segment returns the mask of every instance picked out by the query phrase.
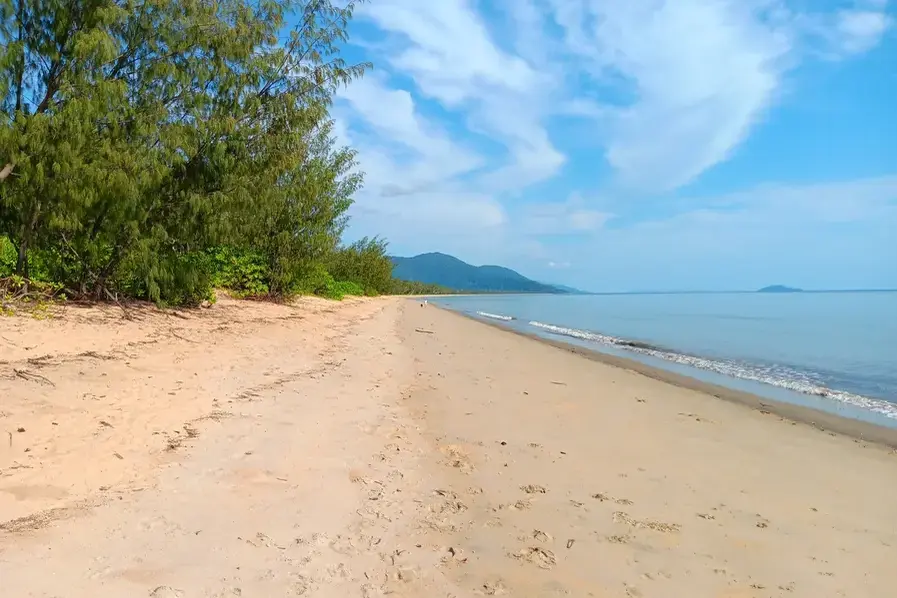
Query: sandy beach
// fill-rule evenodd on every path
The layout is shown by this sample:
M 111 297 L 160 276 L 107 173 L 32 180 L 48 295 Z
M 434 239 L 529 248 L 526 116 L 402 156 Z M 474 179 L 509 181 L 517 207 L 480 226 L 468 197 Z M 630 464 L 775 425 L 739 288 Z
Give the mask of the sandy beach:
M 303 299 L 290 306 L 223 300 L 210 309 L 174 312 L 152 308 L 68 307 L 51 320 L 0 317 L 0 596 L 79 597 L 381 596 L 644 597 L 886 597 L 897 587 L 897 433 L 765 401 L 606 359 L 528 338 L 405 298 L 340 301 Z

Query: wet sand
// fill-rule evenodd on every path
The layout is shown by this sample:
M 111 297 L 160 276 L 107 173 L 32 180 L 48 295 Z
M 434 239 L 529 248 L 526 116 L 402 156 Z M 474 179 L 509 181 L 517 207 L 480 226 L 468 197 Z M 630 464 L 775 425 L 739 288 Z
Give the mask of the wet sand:
M 757 399 L 626 362 L 531 339 L 439 309 L 408 308 L 403 326 L 406 341 L 416 358 L 419 390 L 409 399 L 435 448 L 448 455 L 453 468 L 450 487 L 468 507 L 452 542 L 473 554 L 457 574 L 465 588 L 503 588 L 512 596 L 699 596 L 728 597 L 800 596 L 887 596 L 894 591 L 897 575 L 890 564 L 897 561 L 897 453 L 885 446 L 857 439 L 891 432 L 856 422 L 827 422 L 854 434 L 853 438 L 777 416 L 778 412 L 821 424 L 817 412 L 781 406 L 754 409 Z
M 588 359 L 635 372 L 656 380 L 680 387 L 693 390 L 777 416 L 827 432 L 845 435 L 855 439 L 880 444 L 897 449 L 897 427 L 888 427 L 865 421 L 861 421 L 805 406 L 789 403 L 709 382 L 643 363 L 635 359 L 610 354 L 573 345 L 561 341 L 511 329 L 498 322 L 474 320 L 479 323 L 538 342 L 543 343 Z M 464 313 L 451 312 L 467 317 Z
M 306 300 L 287 307 L 226 301 L 207 311 L 174 313 L 142 308 L 125 319 L 118 308 L 70 310 L 53 320 L 0 319 L 0 477 L 0 596 L 422 596 L 768 597 L 889 596 L 897 583 L 897 453 L 872 439 L 873 428 L 837 429 L 815 417 L 713 397 L 710 389 L 613 365 L 405 299 L 334 302 Z M 781 416 L 816 420 L 816 427 Z

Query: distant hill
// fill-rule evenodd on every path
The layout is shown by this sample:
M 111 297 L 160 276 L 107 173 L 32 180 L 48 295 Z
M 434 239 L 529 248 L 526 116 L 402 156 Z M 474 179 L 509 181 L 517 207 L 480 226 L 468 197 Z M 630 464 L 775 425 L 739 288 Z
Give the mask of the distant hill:
M 802 289 L 790 287 L 782 285 L 772 285 L 760 289 L 756 292 L 765 293 L 789 293 L 802 292 Z
M 427 253 L 412 257 L 391 257 L 394 267 L 393 276 L 399 279 L 437 285 L 460 291 L 485 292 L 546 293 L 564 294 L 565 290 L 529 279 L 510 269 L 494 265 L 474 266 L 464 262 L 452 256 L 440 253 Z
M 576 288 L 558 284 L 554 284 L 553 286 L 558 289 L 562 292 L 570 294 L 578 294 L 582 295 L 593 294 L 589 292 L 581 290 Z

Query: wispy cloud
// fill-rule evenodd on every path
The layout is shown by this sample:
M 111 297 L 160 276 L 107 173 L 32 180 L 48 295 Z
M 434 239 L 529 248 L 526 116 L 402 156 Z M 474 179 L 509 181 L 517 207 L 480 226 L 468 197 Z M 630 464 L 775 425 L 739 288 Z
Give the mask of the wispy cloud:
M 594 289 L 613 290 L 676 289 L 693 288 L 732 289 L 731 279 L 746 281 L 744 289 L 782 281 L 808 288 L 830 287 L 859 288 L 874 286 L 897 287 L 897 268 L 894 264 L 893 231 L 897 229 L 897 175 L 849 182 L 802 185 L 763 185 L 741 192 L 708 197 L 679 199 L 674 214 L 613 226 L 614 221 L 587 240 L 572 247 L 557 247 L 547 255 L 554 262 L 570 261 L 580 284 Z
M 563 26 L 568 49 L 584 59 L 587 72 L 597 81 L 620 82 L 635 100 L 625 103 L 612 113 L 611 133 L 607 143 L 607 158 L 626 184 L 654 190 L 669 190 L 688 182 L 708 168 L 725 159 L 744 138 L 774 98 L 793 43 L 780 19 L 771 16 L 765 3 L 723 0 L 680 0 L 676 2 L 633 1 L 618 2 L 551 0 L 556 20 Z M 601 96 L 592 99 L 601 104 Z
M 841 50 L 848 54 L 855 54 L 865 52 L 869 50 L 879 43 L 881 39 L 894 21 L 883 11 L 885 2 L 876 2 L 868 4 L 868 8 L 842 11 L 837 15 L 837 31 Z
M 403 42 L 397 50 L 386 54 L 386 59 L 393 70 L 413 78 L 418 93 L 423 97 L 437 101 L 446 109 L 462 113 L 471 133 L 494 137 L 504 144 L 508 153 L 506 160 L 488 179 L 490 189 L 499 190 L 524 186 L 554 175 L 565 159 L 553 146 L 540 120 L 542 109 L 538 102 L 548 81 L 523 58 L 500 48 L 495 42 L 483 19 L 467 0 L 447 0 L 423 4 L 416 0 L 381 0 L 366 6 L 360 14 Z
M 453 140 L 443 127 L 421 115 L 410 92 L 403 89 L 390 88 L 385 77 L 379 73 L 374 73 L 341 91 L 338 98 L 351 109 L 337 112 L 342 116 L 343 135 L 349 136 L 356 146 L 361 148 L 363 162 L 375 166 L 369 169 L 369 184 L 382 188 L 390 187 L 392 194 L 399 194 L 400 190 L 421 191 L 449 180 L 458 175 L 475 169 L 482 165 L 482 158 L 472 149 Z
M 472 0 L 375 0 L 357 12 L 362 25 L 356 35 L 379 68 L 341 93 L 336 108 L 340 136 L 357 148 L 367 184 L 358 201 L 356 228 L 383 232 L 405 247 L 472 247 L 484 254 L 514 251 L 557 263 L 577 263 L 576 258 L 556 256 L 540 236 L 609 234 L 618 224 L 610 214 L 627 211 L 611 205 L 620 198 L 663 197 L 672 206 L 674 192 L 732 156 L 782 97 L 792 71 L 820 57 L 844 61 L 875 48 L 893 25 L 887 0 L 850 0 L 838 10 L 821 11 L 814 2 L 771 0 L 500 0 L 489 4 Z M 699 199 L 691 207 L 677 211 L 710 230 L 730 215 L 712 206 L 701 212 Z M 576 137 L 593 139 L 591 154 L 578 153 L 567 135 L 574 126 Z M 565 180 L 571 159 L 579 170 L 574 183 Z M 589 180 L 581 171 L 591 162 L 595 177 Z M 744 201 L 759 215 L 755 197 Z M 602 206 L 586 197 L 603 196 Z
M 558 235 L 592 233 L 603 227 L 606 222 L 613 218 L 613 214 L 588 207 L 588 203 L 579 194 L 575 194 L 563 202 L 540 202 L 522 208 L 519 220 L 514 223 L 521 234 L 530 235 Z

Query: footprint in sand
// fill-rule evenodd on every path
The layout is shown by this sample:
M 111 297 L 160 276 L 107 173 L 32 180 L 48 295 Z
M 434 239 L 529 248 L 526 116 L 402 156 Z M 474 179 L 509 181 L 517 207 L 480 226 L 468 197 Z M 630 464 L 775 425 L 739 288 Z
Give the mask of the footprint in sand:
M 631 536 L 627 535 L 607 535 L 604 539 L 609 542 L 615 544 L 627 544 L 631 540 Z
M 457 514 L 466 511 L 468 507 L 458 497 L 455 493 L 448 491 L 443 491 L 437 490 L 435 493 L 445 499 L 427 506 L 429 511 L 436 514 L 442 514 L 446 513 Z
M 440 448 L 440 451 L 446 456 L 449 465 L 463 473 L 470 473 L 475 469 L 467 453 L 459 445 L 448 445 Z
M 490 596 L 497 596 L 507 594 L 507 588 L 501 580 L 496 580 L 494 581 L 488 581 L 483 584 L 481 590 L 483 595 Z
M 615 498 L 610 495 L 602 493 L 598 493 L 591 495 L 592 498 L 603 502 L 612 501 L 619 505 L 630 506 L 634 504 L 631 500 L 624 498 Z
M 648 520 L 640 520 L 634 519 L 624 512 L 618 511 L 613 514 L 613 522 L 623 523 L 631 527 L 639 529 L 648 529 L 662 533 L 676 533 L 680 531 L 681 526 L 677 524 L 671 524 Z
M 540 530 L 536 529 L 532 531 L 532 538 L 540 542 L 547 543 L 553 541 L 553 537 L 549 534 Z
M 528 510 L 531 506 L 531 500 L 519 500 L 514 503 L 500 504 L 498 506 L 492 507 L 492 511 L 501 511 L 506 509 L 511 510 L 521 511 Z
M 539 547 L 528 547 L 509 555 L 510 557 L 523 562 L 535 565 L 543 569 L 550 569 L 557 563 L 557 559 L 552 551 Z

